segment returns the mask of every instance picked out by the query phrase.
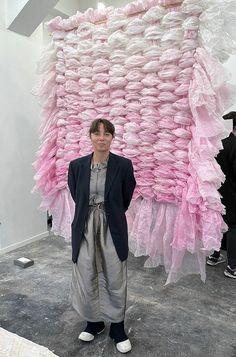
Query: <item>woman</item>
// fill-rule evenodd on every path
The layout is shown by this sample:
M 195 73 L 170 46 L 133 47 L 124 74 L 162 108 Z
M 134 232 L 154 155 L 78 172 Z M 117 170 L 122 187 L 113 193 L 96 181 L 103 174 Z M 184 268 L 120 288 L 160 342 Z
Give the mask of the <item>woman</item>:
M 92 122 L 89 133 L 94 152 L 87 156 L 72 161 L 69 166 L 68 182 L 70 191 L 75 204 L 75 215 L 72 224 L 72 259 L 74 263 L 72 278 L 72 302 L 73 306 L 82 318 L 88 322 L 84 331 L 79 335 L 79 339 L 85 341 L 92 341 L 95 335 L 101 333 L 105 327 L 104 320 L 111 323 L 109 336 L 115 341 L 118 351 L 125 353 L 131 350 L 131 345 L 124 329 L 124 323 L 127 289 L 127 272 L 128 240 L 127 225 L 125 213 L 129 206 L 136 183 L 134 178 L 132 164 L 130 160 L 109 152 L 115 130 L 113 124 L 106 119 L 97 119 Z

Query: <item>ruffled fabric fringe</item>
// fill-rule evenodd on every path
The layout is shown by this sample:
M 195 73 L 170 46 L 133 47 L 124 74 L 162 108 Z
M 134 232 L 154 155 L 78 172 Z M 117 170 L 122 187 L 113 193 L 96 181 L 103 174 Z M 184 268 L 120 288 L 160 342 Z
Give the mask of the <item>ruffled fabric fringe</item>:
M 206 277 L 205 268 L 205 258 L 213 250 L 219 250 L 221 245 L 222 233 L 226 231 L 227 227 L 221 218 L 224 210 L 217 190 L 224 180 L 224 175 L 214 158 L 222 147 L 221 140 L 224 136 L 225 131 L 221 116 L 225 105 L 231 106 L 235 99 L 236 90 L 227 84 L 228 76 L 225 70 L 217 60 L 210 57 L 204 49 L 198 48 L 195 57 L 196 61 L 194 65 L 193 78 L 189 88 L 189 100 L 193 121 L 191 126 L 192 138 L 189 143 L 189 164 L 188 168 L 191 175 L 188 179 L 182 194 L 182 201 L 179 205 L 157 202 L 153 200 L 139 199 L 133 201 L 128 213 L 129 226 L 131 227 L 130 234 L 130 247 L 135 256 L 145 255 L 149 257 L 145 263 L 146 267 L 164 266 L 168 274 L 167 283 L 174 282 L 186 274 L 199 274 L 204 282 Z

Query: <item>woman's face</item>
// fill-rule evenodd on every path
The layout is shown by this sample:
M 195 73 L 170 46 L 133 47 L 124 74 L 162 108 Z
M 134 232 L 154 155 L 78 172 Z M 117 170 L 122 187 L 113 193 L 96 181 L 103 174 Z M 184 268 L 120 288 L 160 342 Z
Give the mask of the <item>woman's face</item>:
M 113 139 L 112 134 L 106 131 L 103 124 L 101 122 L 98 127 L 98 131 L 91 133 L 90 138 L 95 152 L 106 153 L 104 152 L 109 152 L 112 140 Z

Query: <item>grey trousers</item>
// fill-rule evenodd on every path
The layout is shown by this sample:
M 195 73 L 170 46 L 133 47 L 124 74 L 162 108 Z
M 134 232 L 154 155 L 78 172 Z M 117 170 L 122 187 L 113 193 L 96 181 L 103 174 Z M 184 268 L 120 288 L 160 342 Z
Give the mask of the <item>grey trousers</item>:
M 127 292 L 127 261 L 121 262 L 116 252 L 112 239 L 109 228 L 106 221 L 105 212 L 102 205 L 90 206 L 87 223 L 84 232 L 84 238 L 81 244 L 79 255 L 77 263 L 73 265 L 71 291 L 72 305 L 82 319 L 88 321 L 95 322 L 103 320 L 114 323 L 123 321 L 125 316 Z

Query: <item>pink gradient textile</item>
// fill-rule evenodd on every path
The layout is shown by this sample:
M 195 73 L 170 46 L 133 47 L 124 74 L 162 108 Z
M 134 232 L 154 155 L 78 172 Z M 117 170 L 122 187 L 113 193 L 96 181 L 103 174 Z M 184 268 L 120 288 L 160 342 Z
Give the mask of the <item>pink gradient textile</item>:
M 210 0 L 205 1 L 187 0 L 182 2 L 175 0 L 139 0 L 120 9 L 108 8 L 101 10 L 88 9 L 84 14 L 79 13 L 65 20 L 57 17 L 47 25 L 52 34 L 52 44 L 45 52 L 38 69 L 42 77 L 36 91 L 42 98 L 41 144 L 34 165 L 36 170 L 34 191 L 40 192 L 42 196 L 41 208 L 49 211 L 53 216 L 53 231 L 70 239 L 70 226 L 73 216 L 74 206 L 67 187 L 67 172 L 69 163 L 72 159 L 91 153 L 91 147 L 88 132 L 91 121 L 97 118 L 106 118 L 114 123 L 117 132 L 111 151 L 132 159 L 137 185 L 132 202 L 127 214 L 130 233 L 130 249 L 137 256 L 145 254 L 149 257 L 145 265 L 154 267 L 163 264 L 168 274 L 167 283 L 176 281 L 185 274 L 198 273 L 205 281 L 205 257 L 211 250 L 220 248 L 222 233 L 226 228 L 221 216 L 224 210 L 217 190 L 225 178 L 214 158 L 221 147 L 221 139 L 226 135 L 221 115 L 235 98 L 234 91 L 227 83 L 228 76 L 219 60 L 225 59 L 234 50 L 233 41 L 229 35 L 231 28 L 223 29 L 219 24 L 211 31 L 205 31 L 210 17 L 219 16 L 219 12 Z M 221 44 L 221 51 L 210 44 L 215 32 L 222 37 L 226 30 L 228 40 Z M 221 9 L 221 16 L 229 16 L 229 8 L 234 11 L 233 0 L 218 4 Z M 130 16 L 138 12 L 138 16 Z

